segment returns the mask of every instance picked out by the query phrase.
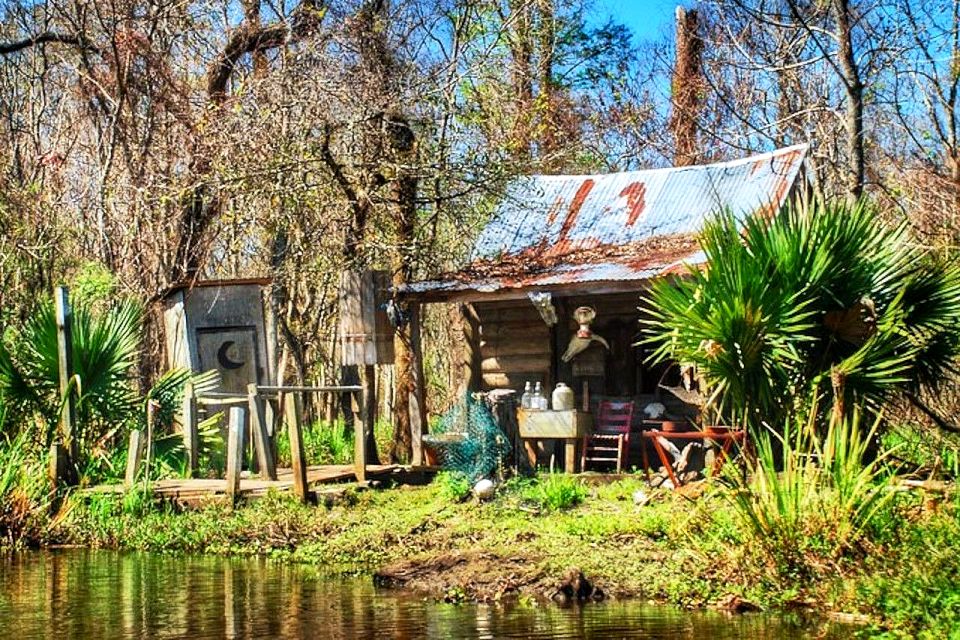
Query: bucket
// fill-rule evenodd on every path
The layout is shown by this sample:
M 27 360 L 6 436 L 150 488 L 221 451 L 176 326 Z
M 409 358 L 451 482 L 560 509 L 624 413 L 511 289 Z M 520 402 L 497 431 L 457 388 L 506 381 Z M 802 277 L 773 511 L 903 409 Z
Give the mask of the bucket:
M 442 434 L 428 434 L 423 436 L 422 441 L 425 460 L 424 461 L 427 466 L 442 466 L 446 448 L 451 444 L 464 442 L 467 438 L 466 434 L 460 433 L 446 433 Z
M 671 433 L 675 433 L 686 432 L 691 430 L 689 423 L 685 421 L 670 421 L 666 420 L 661 423 L 660 431 Z

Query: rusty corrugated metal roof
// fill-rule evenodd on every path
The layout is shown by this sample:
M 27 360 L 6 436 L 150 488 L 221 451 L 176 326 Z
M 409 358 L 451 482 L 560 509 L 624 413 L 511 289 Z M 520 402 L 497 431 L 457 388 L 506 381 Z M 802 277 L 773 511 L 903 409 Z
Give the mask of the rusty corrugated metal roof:
M 471 256 L 471 264 L 459 272 L 434 280 L 414 283 L 404 288 L 404 293 L 473 291 L 490 292 L 505 288 L 541 288 L 577 282 L 640 280 L 650 278 L 686 263 L 696 263 L 704 260 L 694 240 L 708 216 L 724 207 L 738 214 L 751 214 L 764 209 L 776 210 L 785 200 L 798 175 L 807 150 L 805 144 L 733 161 L 697 166 L 597 175 L 563 176 L 527 176 L 512 182 L 492 221 L 481 232 Z

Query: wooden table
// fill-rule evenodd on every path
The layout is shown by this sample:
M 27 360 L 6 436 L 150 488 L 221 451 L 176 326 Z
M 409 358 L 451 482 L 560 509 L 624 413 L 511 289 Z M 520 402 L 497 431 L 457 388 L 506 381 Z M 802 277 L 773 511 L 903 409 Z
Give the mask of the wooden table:
M 536 469 L 537 455 L 534 443 L 541 440 L 560 440 L 564 442 L 565 473 L 576 473 L 577 444 L 592 427 L 592 416 L 588 413 L 576 410 L 560 411 L 535 411 L 520 409 L 518 413 L 519 434 L 523 441 L 527 456 L 532 467 Z
M 693 440 L 701 439 L 723 442 L 721 450 L 714 463 L 712 470 L 714 474 L 718 473 L 735 443 L 743 443 L 745 439 L 745 430 L 715 430 L 710 429 L 701 431 L 670 432 L 657 430 L 643 431 L 641 436 L 651 440 L 659 458 L 674 486 L 678 487 L 682 485 L 674 472 L 672 463 L 668 460 L 667 453 L 658 438 L 662 437 L 670 439 Z M 645 470 L 649 479 L 650 474 L 648 461 L 645 446 L 643 452 Z

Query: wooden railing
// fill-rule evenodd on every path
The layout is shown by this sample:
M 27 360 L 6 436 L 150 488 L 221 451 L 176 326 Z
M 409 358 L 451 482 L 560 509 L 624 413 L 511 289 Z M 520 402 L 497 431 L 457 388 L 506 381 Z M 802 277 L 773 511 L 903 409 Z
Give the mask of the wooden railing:
M 205 392 L 201 395 L 195 393 L 191 384 L 184 391 L 182 410 L 183 438 L 188 474 L 197 474 L 199 459 L 198 406 L 228 406 L 227 457 L 226 483 L 228 495 L 234 498 L 239 494 L 239 485 L 248 425 L 251 433 L 257 468 L 260 474 L 270 480 L 277 480 L 276 461 L 274 457 L 275 446 L 274 420 L 267 400 L 275 398 L 282 407 L 283 420 L 287 429 L 290 445 L 294 492 L 303 502 L 308 500 L 307 463 L 303 443 L 302 393 L 343 393 L 364 391 L 362 386 L 261 386 L 250 384 L 245 395 L 235 393 Z M 354 431 L 354 464 L 357 481 L 366 481 L 366 454 L 364 433 L 372 428 L 373 414 L 368 411 L 363 414 L 363 427 Z

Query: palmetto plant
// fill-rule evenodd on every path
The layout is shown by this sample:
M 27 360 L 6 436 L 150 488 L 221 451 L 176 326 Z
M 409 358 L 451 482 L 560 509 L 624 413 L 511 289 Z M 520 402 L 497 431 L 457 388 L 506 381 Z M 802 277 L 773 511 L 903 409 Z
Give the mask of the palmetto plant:
M 138 355 L 142 314 L 141 307 L 132 301 L 122 301 L 97 313 L 81 301 L 74 306 L 72 325 L 73 375 L 70 388 L 76 395 L 75 436 L 82 459 L 76 462 L 83 476 L 117 474 L 112 453 L 119 437 L 132 428 L 146 429 L 147 402 L 156 403 L 157 453 L 176 452 L 180 438 L 162 438 L 160 432 L 171 426 L 187 382 L 192 382 L 198 394 L 219 387 L 219 377 L 216 371 L 196 375 L 186 369 L 174 369 L 162 375 L 143 398 L 138 394 L 134 380 Z M 51 303 L 40 305 L 19 330 L 11 332 L 0 344 L 0 408 L 7 430 L 19 433 L 34 432 L 43 448 L 51 445 L 65 401 L 60 391 L 56 319 Z
M 947 371 L 954 367 L 960 348 L 960 271 L 954 263 L 943 263 L 911 241 L 905 226 L 893 227 L 883 224 L 869 204 L 813 203 L 791 205 L 773 220 L 757 217 L 738 218 L 729 212 L 719 214 L 706 225 L 700 240 L 708 262 L 679 279 L 656 281 L 643 298 L 645 342 L 653 347 L 653 360 L 694 363 L 709 389 L 708 409 L 714 413 L 713 419 L 746 425 L 759 433 L 762 425 L 782 425 L 812 393 L 828 393 L 838 414 L 848 414 L 857 403 L 875 410 L 893 394 L 937 385 Z
M 73 310 L 72 333 L 73 375 L 70 386 L 76 395 L 76 437 L 82 446 L 100 438 L 106 431 L 118 427 L 136 411 L 139 401 L 131 374 L 137 361 L 142 314 L 140 306 L 130 301 L 123 301 L 97 315 L 80 303 Z M 53 305 L 46 301 L 39 306 L 20 329 L 0 344 L 0 403 L 7 409 L 7 424 L 22 427 L 26 421 L 37 419 L 45 446 L 50 446 L 64 403 L 59 387 L 59 373 L 56 320 Z

